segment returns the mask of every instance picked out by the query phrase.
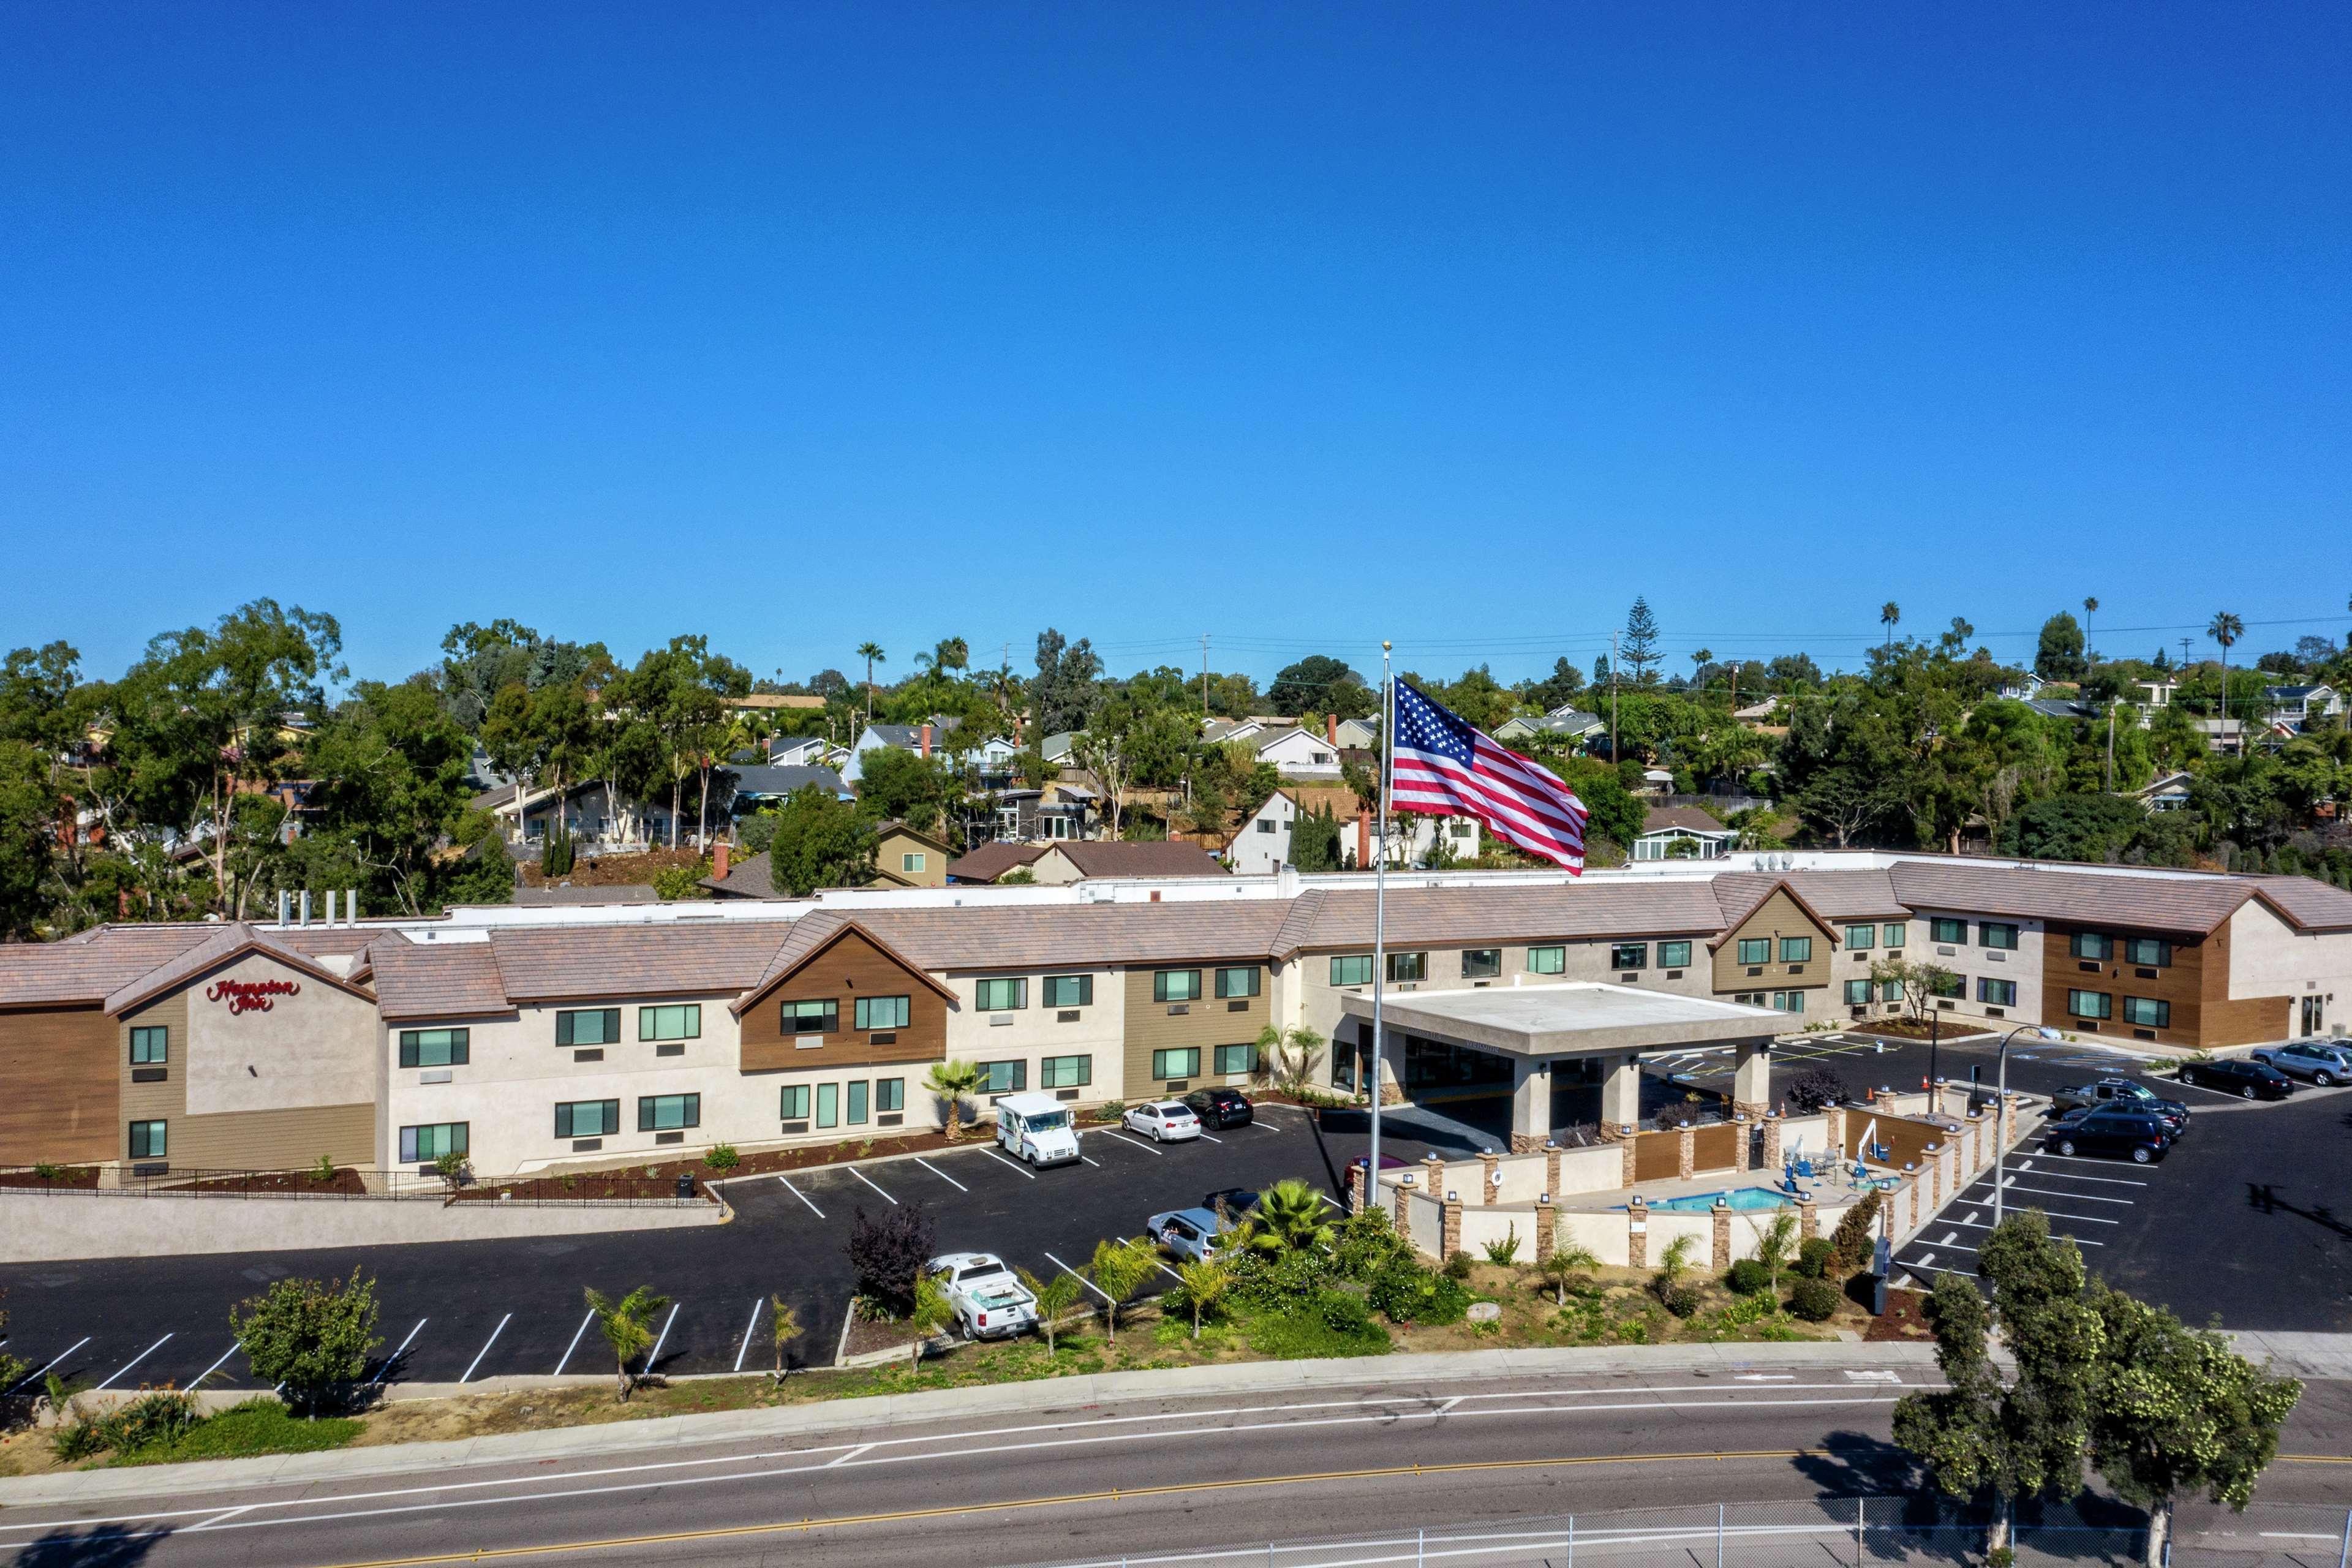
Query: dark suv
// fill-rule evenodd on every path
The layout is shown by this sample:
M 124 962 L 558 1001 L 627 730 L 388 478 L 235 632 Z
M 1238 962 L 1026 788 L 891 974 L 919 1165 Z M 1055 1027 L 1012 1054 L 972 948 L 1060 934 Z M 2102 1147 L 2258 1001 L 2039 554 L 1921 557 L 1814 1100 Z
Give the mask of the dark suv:
M 2162 1159 L 2174 1139 L 2159 1116 L 2108 1107 L 2069 1113 L 2050 1125 L 2044 1133 L 2044 1150 L 2061 1156 L 2101 1154 L 2129 1158 L 2136 1163 L 2147 1163 Z
M 1218 1129 L 1248 1124 L 1254 1121 L 1253 1103 L 1239 1089 L 1220 1087 L 1199 1089 L 1183 1096 L 1183 1103 L 1192 1110 L 1204 1129 Z
M 2222 1058 L 2207 1061 L 2182 1063 L 2178 1075 L 2183 1083 L 2241 1095 L 2247 1099 L 2285 1100 L 2294 1090 L 2293 1081 L 2275 1068 L 2262 1062 L 2237 1058 Z

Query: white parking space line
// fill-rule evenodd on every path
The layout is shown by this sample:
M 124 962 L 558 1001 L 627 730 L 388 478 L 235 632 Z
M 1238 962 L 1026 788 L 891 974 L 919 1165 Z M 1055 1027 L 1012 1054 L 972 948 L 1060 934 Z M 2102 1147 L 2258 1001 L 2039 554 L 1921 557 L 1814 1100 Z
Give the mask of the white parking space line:
M 669 1316 L 666 1319 L 663 1328 L 644 1364 L 646 1373 L 651 1373 L 657 1363 L 660 1352 L 682 1304 L 673 1302 Z
M 551 1375 L 561 1375 L 584 1333 L 585 1330 L 593 1320 L 594 1314 L 592 1310 L 583 1318 L 563 1355 L 559 1361 Z
M 739 1373 L 742 1368 L 753 1333 L 757 1327 L 761 1307 L 763 1303 L 756 1299 L 732 1369 Z
M 1081 1274 L 1049 1251 L 1043 1254 L 1064 1271 L 1078 1280 L 1083 1287 L 1108 1303 L 1111 1302 L 1111 1298 Z
M 970 1189 L 961 1183 L 932 1165 L 929 1162 L 919 1157 L 915 1163 L 961 1191 L 969 1193 Z
M 75 1352 L 90 1342 L 90 1336 L 85 1336 L 14 1386 L 9 1392 L 13 1393 L 30 1385 Z
M 1197 1135 L 1202 1139 L 1213 1142 L 1222 1144 L 1224 1141 L 1203 1131 Z
M 2150 1183 L 2092 1175 L 2084 1173 L 2047 1172 L 2041 1173 L 2055 1177 L 2063 1176 L 2066 1179 L 2098 1181 L 2137 1186 L 2148 1186 Z M 2112 1165 L 2113 1162 L 2100 1161 L 2088 1157 L 2060 1155 L 2044 1152 L 2034 1156 L 2038 1160 L 2055 1160 L 2076 1163 Z M 2021 1163 L 2011 1168 L 2021 1170 L 2031 1168 L 2028 1164 Z
M 1255 1130 L 1278 1134 L 1283 1131 L 1265 1121 L 1254 1120 L 1244 1125 Z
M 1101 1168 L 1100 1163 L 1090 1157 L 1080 1155 L 1083 1163 L 1099 1169 Z
M 992 1150 L 982 1150 L 981 1152 L 1033 1180 L 1036 1179 L 1035 1173 L 1025 1168 L 1022 1165 L 995 1153 Z M 1088 1159 L 1086 1163 L 1092 1164 L 1096 1163 Z
M 383 1361 L 376 1375 L 367 1386 L 380 1386 L 388 1375 L 389 1370 L 404 1352 L 429 1319 L 420 1318 L 391 1355 Z
M 116 1379 L 134 1367 L 174 1336 L 173 1332 L 167 1332 L 164 1336 L 108 1376 L 106 1380 L 98 1385 L 92 1392 L 102 1391 L 110 1386 Z
M 2071 1223 L 2095 1223 L 2113 1226 L 2121 1224 L 2121 1220 L 2064 1215 L 2042 1210 L 2051 1220 L 2065 1220 Z M 1980 1219 L 1972 1219 L 1951 1222 L 1970 1228 L 1991 1229 L 1990 1226 Z M 2096 1243 L 2085 1243 L 2089 1245 L 2105 1245 Z
M 474 1373 L 511 1319 L 512 1313 L 509 1312 L 503 1316 L 484 1345 L 458 1380 L 460 1385 L 469 1381 Z
M 2089 1201 L 2126 1206 L 2137 1206 L 2134 1199 L 2112 1198 L 2056 1189 L 2021 1186 L 2013 1178 L 2003 1184 L 2005 1191 L 2028 1193 L 2065 1197 L 2072 1201 Z
M 1158 1157 L 1162 1157 L 1163 1152 L 1158 1148 L 1124 1134 L 1111 1134 L 1115 1142 L 1130 1145 Z
M 896 1207 L 899 1202 L 886 1191 L 863 1175 L 855 1166 L 848 1166 L 848 1173 L 884 1197 Z
M 785 1177 L 779 1175 L 778 1180 L 814 1213 L 822 1220 L 826 1217 L 822 1210 L 817 1207 L 810 1198 Z
M 1130 1238 L 1123 1243 L 1131 1248 L 1145 1252 L 1156 1267 L 1171 1278 L 1181 1282 L 1181 1277 L 1162 1259 L 1158 1255 L 1156 1249 L 1138 1247 L 1134 1240 Z
M 189 1387 L 193 1388 L 202 1384 L 204 1380 L 220 1368 L 241 1346 L 234 1342 L 227 1351 L 223 1352 L 222 1356 L 190 1382 Z

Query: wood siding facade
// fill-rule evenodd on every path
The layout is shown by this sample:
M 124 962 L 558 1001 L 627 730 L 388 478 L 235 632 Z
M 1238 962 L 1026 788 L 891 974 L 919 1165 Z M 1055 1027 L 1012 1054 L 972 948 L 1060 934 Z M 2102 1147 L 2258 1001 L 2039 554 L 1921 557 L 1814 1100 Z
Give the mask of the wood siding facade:
M 1201 996 L 1185 1003 L 1154 1001 L 1156 967 L 1133 967 L 1126 971 L 1125 1096 L 1129 1101 L 1168 1096 L 1172 1082 L 1191 1087 L 1244 1082 L 1245 1074 L 1217 1074 L 1214 1050 L 1221 1046 L 1253 1045 L 1271 1018 L 1267 994 L 1270 979 L 1266 964 L 1224 964 L 1204 962 L 1181 965 L 1201 974 Z M 1157 1051 L 1197 1047 L 1201 1055 L 1196 1075 L 1187 1078 L 1153 1076 L 1153 1057 Z M 1255 968 L 1258 974 L 1258 994 L 1245 998 L 1220 999 L 1215 994 L 1219 968 Z
M 740 1019 L 740 1070 L 746 1073 L 784 1070 L 813 1071 L 877 1065 L 940 1061 L 946 1058 L 948 1003 L 927 976 L 908 969 L 854 929 L 820 950 L 744 1012 Z M 839 1028 L 824 1036 L 787 1034 L 782 1024 L 782 1005 L 788 1002 L 827 1000 L 837 1003 Z M 908 995 L 908 1026 L 893 1031 L 857 1031 L 853 1026 L 857 997 Z
M 2126 1041 L 2147 1041 L 2201 1049 L 2287 1038 L 2294 1001 L 2287 995 L 2230 1000 L 2231 932 L 2227 921 L 2208 936 L 2159 937 L 2170 944 L 2170 963 L 2157 967 L 2123 963 L 2123 942 L 2131 938 L 2156 934 L 2113 927 L 2050 925 L 2044 933 L 2044 1024 L 2074 1032 Z M 2125 1016 L 2127 996 L 2168 1003 L 2169 1022 L 2160 1028 L 2134 1024 Z M 2079 1017 L 2071 1010 L 2069 992 L 2100 993 L 2112 998 L 2109 1018 Z M 2088 931 L 2114 939 L 2115 952 L 2104 962 L 2074 957 L 2074 935 Z
M 1821 988 L 1830 984 L 1838 946 L 1834 931 L 1813 918 L 1784 888 L 1778 888 L 1736 927 L 1718 941 L 1712 954 L 1712 986 L 1717 994 Z M 1781 961 L 1779 942 L 1785 937 L 1811 937 L 1811 958 L 1799 964 Z M 1741 939 L 1770 941 L 1769 960 L 1762 964 L 1741 964 L 1737 958 Z
M 98 1006 L 0 1012 L 0 1164 L 105 1162 L 116 1158 L 125 1132 L 120 1114 L 119 1078 L 111 1054 L 115 1038 L 113 1023 Z

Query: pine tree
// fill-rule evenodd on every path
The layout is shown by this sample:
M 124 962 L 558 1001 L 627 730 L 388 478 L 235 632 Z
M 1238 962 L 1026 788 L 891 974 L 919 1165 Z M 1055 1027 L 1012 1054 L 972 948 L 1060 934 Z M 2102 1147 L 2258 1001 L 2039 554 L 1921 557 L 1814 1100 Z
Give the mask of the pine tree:
M 1620 653 L 1622 663 L 1630 668 L 1632 681 L 1637 685 L 1653 685 L 1657 678 L 1656 671 L 1663 659 L 1657 647 L 1659 627 L 1655 617 L 1644 596 L 1637 596 L 1629 613 Z

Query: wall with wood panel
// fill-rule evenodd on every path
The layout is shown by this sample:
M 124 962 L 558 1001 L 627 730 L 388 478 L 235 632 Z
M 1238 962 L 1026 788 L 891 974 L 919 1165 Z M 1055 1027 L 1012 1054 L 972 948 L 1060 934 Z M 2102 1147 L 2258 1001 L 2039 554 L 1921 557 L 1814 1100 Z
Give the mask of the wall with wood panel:
M 120 1100 L 113 1052 L 116 1035 L 110 1019 L 95 1005 L 82 1007 L 37 1009 L 0 1013 L 0 1164 L 108 1161 L 115 1158 L 124 1132 L 118 1126 Z
M 1259 994 L 1247 998 L 1222 999 L 1215 995 L 1217 963 L 1170 966 L 1200 971 L 1202 995 L 1188 1004 L 1154 1002 L 1155 968 L 1136 966 L 1126 971 L 1125 1088 L 1129 1100 L 1166 1095 L 1171 1079 L 1152 1078 L 1152 1057 L 1155 1050 L 1197 1047 L 1201 1050 L 1200 1075 L 1186 1081 L 1192 1089 L 1207 1084 L 1241 1084 L 1248 1075 L 1216 1075 L 1214 1047 L 1254 1043 L 1272 1016 L 1268 992 L 1270 977 L 1259 964 Z
M 949 1004 L 937 991 L 857 931 L 850 930 L 822 950 L 743 1014 L 741 1020 L 741 1071 L 807 1070 L 945 1060 Z M 909 1023 L 886 1040 L 853 1028 L 857 996 L 908 995 Z M 823 1037 L 786 1034 L 781 1024 L 782 1003 L 829 999 L 838 1003 L 840 1029 Z
M 1716 945 L 1712 957 L 1712 985 L 1716 994 L 1820 988 L 1829 984 L 1838 944 L 1831 929 L 1813 920 L 1784 888 L 1779 888 Z M 1743 965 L 1737 961 L 1738 940 L 1763 938 L 1772 941 L 1771 961 L 1760 965 Z M 1812 938 L 1812 958 L 1800 965 L 1780 961 L 1778 940 L 1783 936 Z

